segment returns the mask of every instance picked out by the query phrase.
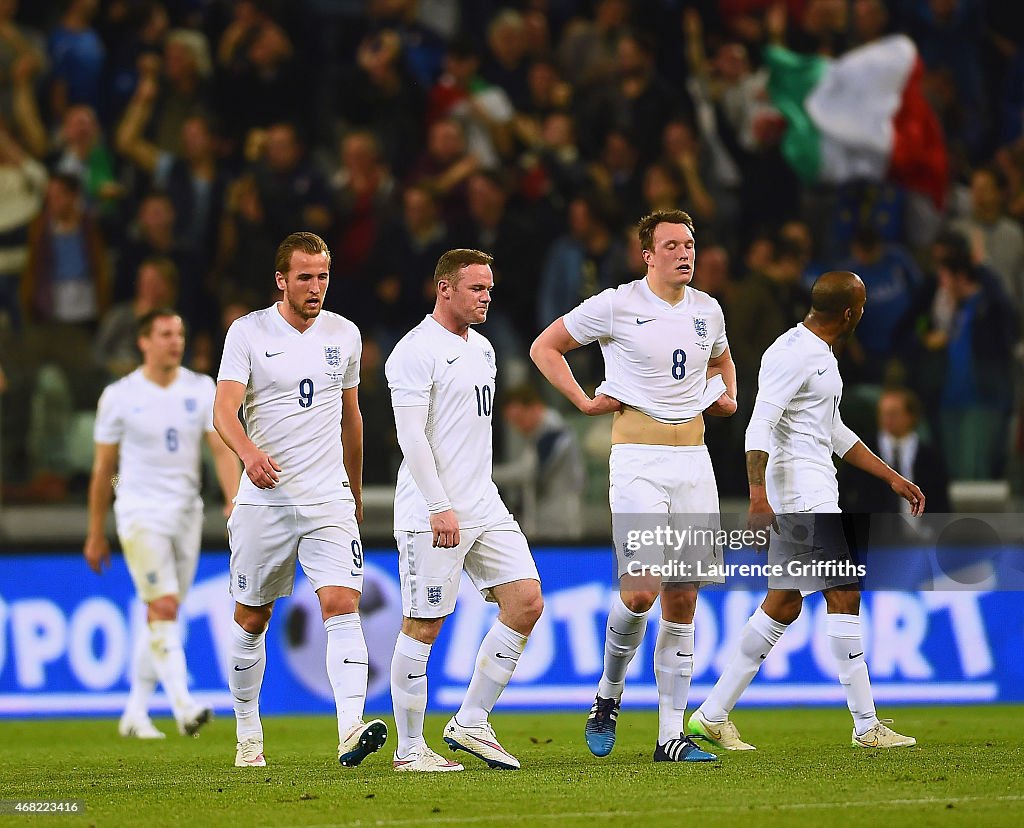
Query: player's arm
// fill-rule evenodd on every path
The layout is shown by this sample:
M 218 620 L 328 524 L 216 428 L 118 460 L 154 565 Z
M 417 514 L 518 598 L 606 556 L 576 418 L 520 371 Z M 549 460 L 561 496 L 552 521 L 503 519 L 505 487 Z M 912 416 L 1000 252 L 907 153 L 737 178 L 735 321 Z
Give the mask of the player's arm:
M 227 445 L 216 431 L 209 431 L 206 435 L 213 456 L 215 471 L 224 500 L 224 516 L 228 517 L 231 512 L 240 481 L 239 464 L 234 452 Z
M 460 533 L 457 518 L 439 477 L 435 458 L 425 433 L 429 410 L 429 405 L 394 406 L 397 435 L 398 441 L 405 460 L 416 485 L 426 501 L 433 538 L 433 547 L 455 548 L 460 543 Z
M 274 488 L 278 481 L 278 473 L 282 469 L 269 455 L 262 451 L 248 438 L 238 417 L 238 413 L 244 398 L 246 386 L 234 380 L 222 380 L 217 383 L 216 395 L 214 403 L 214 426 L 223 441 L 240 459 L 247 475 L 254 485 L 261 489 Z
M 548 326 L 536 339 L 530 349 L 530 358 L 547 380 L 583 413 L 594 416 L 621 410 L 622 406 L 620 402 L 602 394 L 591 399 L 577 382 L 565 357 L 566 353 L 583 346 L 568 333 L 562 317 Z
M 898 473 L 867 447 L 852 430 L 845 425 L 837 414 L 833 422 L 832 443 L 834 451 L 846 462 L 886 482 L 895 494 L 910 502 L 912 515 L 919 516 L 924 512 L 926 498 L 918 486 Z
M 767 497 L 766 480 L 766 471 L 769 458 L 770 440 L 771 433 L 783 415 L 784 409 L 761 399 L 759 392 L 745 436 L 745 451 L 750 503 L 748 515 L 748 528 L 758 533 L 771 525 L 778 533 L 779 529 L 775 513 Z
M 715 403 L 705 410 L 708 415 L 722 417 L 730 416 L 737 411 L 737 387 L 736 368 L 728 346 L 719 356 L 709 359 L 707 373 L 707 379 L 719 374 L 726 385 L 726 390 Z
M 88 564 L 95 573 L 101 574 L 104 565 L 110 566 L 110 550 L 105 531 L 106 518 L 113 498 L 113 479 L 118 467 L 119 451 L 119 443 L 97 443 L 96 442 L 93 464 L 88 493 L 88 530 L 83 552 Z
M 343 461 L 355 503 L 357 522 L 361 523 L 363 518 L 362 491 L 363 458 L 364 452 L 363 429 L 363 421 L 358 399 L 358 385 L 342 390 L 342 410 L 341 437 L 343 449 Z

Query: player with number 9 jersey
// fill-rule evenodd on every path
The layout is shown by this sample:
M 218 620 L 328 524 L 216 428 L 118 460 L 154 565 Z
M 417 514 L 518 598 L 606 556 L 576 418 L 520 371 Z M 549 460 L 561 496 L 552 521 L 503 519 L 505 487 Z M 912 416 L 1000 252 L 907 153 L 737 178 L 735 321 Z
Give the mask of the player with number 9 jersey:
M 327 639 L 327 671 L 336 701 L 339 740 L 338 762 L 352 768 L 383 745 L 388 731 L 383 721 L 362 722 L 368 675 L 368 658 L 358 613 L 364 562 L 358 522 L 361 518 L 362 422 L 357 396 L 362 342 L 355 324 L 322 308 L 329 282 L 330 253 L 322 238 L 305 231 L 289 235 L 277 249 L 275 281 L 284 299 L 235 321 L 227 333 L 218 380 L 213 420 L 218 431 L 245 466 L 235 508 L 229 521 L 230 589 L 236 601 L 228 673 L 236 713 L 236 767 L 265 767 L 258 700 L 266 662 L 265 634 L 275 599 L 291 595 L 297 560 L 316 593 L 321 607 Z M 237 418 L 241 407 L 245 427 Z

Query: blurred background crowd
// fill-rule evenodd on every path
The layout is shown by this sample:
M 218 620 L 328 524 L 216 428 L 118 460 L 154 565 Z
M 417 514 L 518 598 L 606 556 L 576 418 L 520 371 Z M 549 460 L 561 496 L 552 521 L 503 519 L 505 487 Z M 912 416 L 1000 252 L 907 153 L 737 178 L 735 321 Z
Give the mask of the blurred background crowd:
M 93 412 L 103 385 L 138 366 L 134 321 L 154 306 L 174 305 L 188 322 L 188 367 L 215 375 L 226 328 L 236 317 L 275 301 L 272 254 L 284 235 L 303 228 L 324 236 L 334 255 L 326 307 L 355 320 L 364 335 L 361 399 L 366 425 L 366 484 L 392 486 L 399 459 L 382 365 L 395 342 L 431 309 L 433 264 L 445 248 L 477 247 L 495 255 L 496 289 L 486 333 L 498 351 L 503 417 L 497 417 L 499 477 L 548 530 L 559 520 L 568 536 L 582 531 L 581 502 L 606 500 L 607 424 L 566 411 L 531 371 L 527 350 L 536 333 L 586 297 L 644 274 L 634 225 L 653 208 L 683 208 L 697 224 L 696 286 L 721 301 L 739 377 L 740 412 L 729 420 L 710 422 L 707 437 L 724 497 L 745 494 L 742 442 L 764 349 L 806 313 L 812 280 L 827 269 L 854 269 L 868 285 L 868 307 L 855 339 L 843 351 L 844 419 L 894 466 L 918 477 L 936 506 L 944 505 L 945 480 L 1000 480 L 1020 488 L 1024 282 L 1024 12 L 1017 3 L 958 0 L 194 0 L 0 0 L 0 453 L 5 502 L 83 500 L 91 456 Z M 799 124 L 779 93 L 788 66 L 820 71 L 896 32 L 908 35 L 916 49 L 910 83 L 927 103 L 917 113 L 929 125 L 908 147 L 931 158 L 925 185 L 893 175 L 851 175 L 834 181 L 799 166 L 790 147 Z M 898 508 L 865 481 L 852 477 L 842 487 L 850 509 Z M 841 122 L 878 92 L 867 77 L 825 117 Z M 600 379 L 600 354 L 588 347 L 573 362 L 585 385 Z

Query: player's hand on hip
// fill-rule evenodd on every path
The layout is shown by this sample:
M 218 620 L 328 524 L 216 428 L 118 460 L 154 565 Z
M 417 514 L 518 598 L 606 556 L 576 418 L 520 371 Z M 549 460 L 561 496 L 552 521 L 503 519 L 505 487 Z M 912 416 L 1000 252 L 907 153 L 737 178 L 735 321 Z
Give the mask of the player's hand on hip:
M 598 416 L 622 410 L 622 402 L 603 394 L 598 394 L 594 398 L 583 405 L 580 410 L 585 414 L 589 416 Z
M 262 489 L 271 489 L 275 487 L 279 480 L 278 474 L 282 469 L 270 456 L 263 452 L 258 451 L 243 460 L 246 474 L 256 487 Z
M 737 409 L 737 401 L 731 397 L 727 392 L 723 392 L 723 394 L 710 406 L 705 411 L 709 416 L 726 417 L 733 415 Z
M 88 537 L 85 543 L 84 550 L 85 558 L 90 568 L 97 574 L 101 574 L 104 566 L 110 567 L 110 549 L 108 541 L 105 537 Z
M 890 484 L 894 493 L 908 501 L 911 507 L 911 514 L 914 516 L 919 516 L 924 513 L 926 499 L 924 494 L 920 488 L 911 481 L 898 475 Z
M 453 510 L 448 510 L 430 515 L 429 521 L 433 536 L 432 547 L 453 548 L 458 546 L 460 542 L 460 532 L 457 518 Z
M 778 535 L 779 527 L 775 512 L 766 498 L 751 499 L 748 515 L 747 529 L 756 533 L 767 540 L 766 529 L 771 526 Z M 758 552 L 767 551 L 768 544 L 761 545 L 755 541 L 755 548 Z

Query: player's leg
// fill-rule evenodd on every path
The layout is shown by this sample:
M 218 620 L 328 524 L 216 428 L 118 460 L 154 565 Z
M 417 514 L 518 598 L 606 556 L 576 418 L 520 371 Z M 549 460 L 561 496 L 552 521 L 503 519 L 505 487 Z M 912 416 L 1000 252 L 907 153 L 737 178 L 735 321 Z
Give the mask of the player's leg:
M 451 748 L 465 750 L 480 758 L 493 768 L 518 770 L 520 762 L 500 745 L 488 720 L 498 699 L 509 683 L 528 639 L 543 611 L 543 602 L 539 576 L 525 537 L 515 521 L 511 520 L 483 532 L 468 552 L 465 561 L 466 572 L 487 600 L 495 601 L 499 607 L 498 616 L 484 637 L 479 648 L 473 674 L 461 707 L 445 728 L 445 741 Z
M 135 582 L 138 593 L 147 606 L 148 645 L 150 662 L 169 699 L 180 732 L 193 735 L 199 728 L 190 726 L 197 717 L 200 707 L 192 698 L 188 690 L 188 677 L 178 618 L 180 588 L 176 564 L 175 540 L 171 537 L 134 525 L 121 534 L 121 540 L 126 562 Z
M 827 610 L 826 631 L 841 683 L 847 696 L 847 704 L 854 721 L 852 745 L 862 747 L 900 747 L 916 745 L 916 739 L 896 733 L 879 720 L 876 714 L 864 650 L 860 619 L 860 591 L 855 585 L 846 585 L 823 590 Z
M 399 568 L 403 606 L 403 624 L 397 640 L 391 666 L 391 692 L 397 731 L 397 744 L 392 764 L 396 771 L 423 772 L 462 771 L 462 765 L 444 758 L 429 748 L 422 733 L 427 699 L 427 667 L 432 646 L 440 631 L 444 619 L 455 607 L 463 560 L 469 544 L 475 536 L 465 537 L 456 549 L 433 548 L 431 532 L 399 532 L 395 535 L 399 553 Z
M 202 534 L 203 513 L 201 508 L 196 508 L 190 513 L 182 515 L 179 533 L 173 540 L 174 567 L 176 576 L 178 605 L 175 609 L 175 619 L 177 623 L 178 609 L 185 599 L 194 581 L 199 559 Z M 190 697 L 191 701 L 190 709 L 179 722 L 179 730 L 185 735 L 197 735 L 200 729 L 213 719 L 213 712 L 211 708 L 203 706 Z M 182 647 L 181 652 L 181 677 L 187 677 L 186 655 Z M 176 625 L 176 631 L 180 629 L 180 625 Z
M 695 583 L 665 584 L 661 593 L 662 614 L 655 651 L 654 662 L 658 693 L 659 729 L 654 761 L 710 761 L 718 757 L 699 748 L 684 736 L 684 717 L 693 669 L 694 637 L 693 621 L 698 591 Z
M 661 590 L 661 618 L 655 650 L 654 664 L 659 701 L 659 731 L 654 757 L 655 761 L 699 762 L 717 759 L 715 755 L 701 749 L 684 733 L 685 714 L 693 671 L 694 637 L 694 617 L 700 584 L 707 578 L 717 581 L 724 580 L 721 576 L 701 575 L 722 562 L 717 538 L 720 522 L 717 484 L 707 447 L 700 445 L 665 449 L 670 462 L 662 481 L 670 493 L 669 526 L 674 532 L 662 552 L 665 562 L 673 565 L 664 578 Z
M 165 734 L 155 727 L 149 717 L 149 704 L 159 680 L 153 665 L 149 642 L 149 629 L 148 621 L 138 627 L 133 647 L 129 694 L 123 714 L 119 723 L 119 732 L 122 736 L 146 739 L 165 738 Z
M 593 755 L 602 756 L 610 755 L 615 743 L 617 720 L 627 671 L 644 638 L 648 613 L 657 597 L 661 581 L 630 575 L 630 565 L 637 562 L 637 547 L 633 533 L 649 527 L 651 515 L 668 515 L 668 496 L 664 489 L 648 478 L 647 463 L 658 456 L 647 446 L 613 445 L 609 463 L 609 499 L 612 516 L 612 531 L 619 587 L 612 599 L 607 621 L 602 673 L 594 702 L 589 713 L 584 736 Z
M 387 737 L 387 726 L 379 719 L 365 724 L 362 719 L 368 679 L 368 656 L 358 609 L 363 580 L 363 553 L 357 527 L 354 501 L 340 500 L 314 506 L 304 506 L 296 510 L 300 523 L 297 556 L 319 599 L 327 639 L 326 666 L 336 704 L 339 741 L 338 760 L 343 767 L 356 767 L 368 755 L 382 747 Z
M 231 629 L 228 682 L 233 698 L 237 740 L 235 766 L 240 767 L 264 767 L 266 763 L 263 753 L 264 736 L 259 710 L 259 698 L 266 667 L 266 632 L 273 609 L 273 602 L 260 606 L 250 606 L 236 602 Z
M 798 617 L 802 608 L 802 596 L 798 590 L 769 589 L 767 596 L 742 629 L 736 650 L 704 702 L 690 718 L 687 728 L 688 733 L 702 737 L 719 747 L 731 750 L 753 750 L 752 746 L 741 740 L 735 726 L 730 720 L 730 713 L 759 670 L 762 663 L 793 621 Z
M 239 767 L 265 767 L 263 728 L 259 713 L 259 697 L 266 669 L 266 633 L 275 599 L 292 594 L 298 537 L 294 508 L 236 504 L 227 523 L 230 551 L 230 591 L 236 601 L 230 638 L 228 683 L 233 697 L 237 739 L 235 765 Z

